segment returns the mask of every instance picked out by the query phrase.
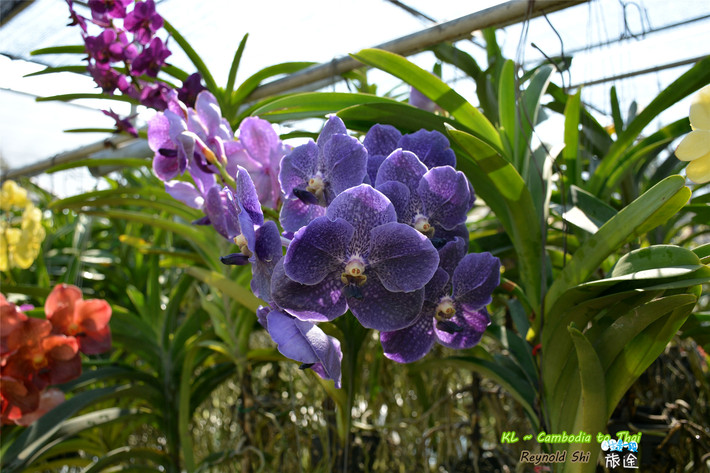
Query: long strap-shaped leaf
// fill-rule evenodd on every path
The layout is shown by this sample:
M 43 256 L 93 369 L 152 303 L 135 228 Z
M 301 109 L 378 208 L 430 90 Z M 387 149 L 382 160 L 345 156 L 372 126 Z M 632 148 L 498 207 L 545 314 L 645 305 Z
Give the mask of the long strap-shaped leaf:
M 123 385 L 96 389 L 77 394 L 43 416 L 29 428 L 25 430 L 5 452 L 2 458 L 2 470 L 9 472 L 22 471 L 23 467 L 36 455 L 40 452 L 50 438 L 59 431 L 66 421 L 70 417 L 80 410 L 90 405 L 126 392 L 131 387 Z
M 149 215 L 143 212 L 132 211 L 115 209 L 116 210 L 96 211 L 82 211 L 87 215 L 93 215 L 132 221 L 161 228 L 172 232 L 179 235 L 189 241 L 201 255 L 206 263 L 215 267 L 219 267 L 217 262 L 219 258 L 218 250 L 215 247 L 214 242 L 210 241 L 210 237 L 198 228 L 160 218 L 155 215 Z
M 188 274 L 205 283 L 220 290 L 226 295 L 238 302 L 248 309 L 255 312 L 258 307 L 262 302 L 248 289 L 238 284 L 219 273 L 202 268 L 195 267 L 191 267 L 186 270 Z
M 459 122 L 487 144 L 491 146 L 498 151 L 502 151 L 502 142 L 497 130 L 479 110 L 437 77 L 410 62 L 402 56 L 386 51 L 374 49 L 365 49 L 352 56 L 359 61 L 387 72 L 410 84 L 431 100 L 447 111 Z
M 287 96 L 273 100 L 251 111 L 252 114 L 274 122 L 312 117 L 321 117 L 328 113 L 336 112 L 351 106 L 376 103 L 399 104 L 399 102 L 389 98 L 369 94 L 330 92 L 307 92 Z
M 578 329 L 568 328 L 573 341 L 579 363 L 579 381 L 581 389 L 581 395 L 578 402 L 578 408 L 573 420 L 568 418 L 570 435 L 582 431 L 592 435 L 605 429 L 607 417 L 605 415 L 607 410 L 604 375 L 598 356 L 588 339 Z M 596 472 L 596 462 L 591 460 L 587 462 L 575 462 L 569 461 L 564 464 L 563 472 Z M 568 456 L 574 450 L 584 450 L 593 452 L 592 459 L 595 451 L 594 443 L 579 443 L 568 446 Z M 554 410 L 557 406 L 551 406 Z
M 552 285 L 545 298 L 545 308 L 551 308 L 559 297 L 568 289 L 585 281 L 608 256 L 627 242 L 645 233 L 666 221 L 668 217 L 675 214 L 690 198 L 691 191 L 684 185 L 685 179 L 680 176 L 670 176 L 641 196 L 608 221 L 576 251 L 572 259 Z

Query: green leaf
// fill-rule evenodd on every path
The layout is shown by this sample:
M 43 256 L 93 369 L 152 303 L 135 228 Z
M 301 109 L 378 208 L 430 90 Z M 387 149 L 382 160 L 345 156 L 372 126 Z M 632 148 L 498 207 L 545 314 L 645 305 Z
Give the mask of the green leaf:
M 546 222 L 549 216 L 550 204 L 553 188 L 552 180 L 553 174 L 554 158 L 550 155 L 545 147 L 539 146 L 532 154 L 531 164 L 527 169 L 527 174 L 525 178 L 537 216 L 538 222 Z
M 22 77 L 32 77 L 37 76 L 54 73 L 65 72 L 70 72 L 80 74 L 86 74 L 87 71 L 87 67 L 82 65 L 83 66 L 67 66 L 51 67 L 47 67 L 43 70 L 28 74 L 27 74 Z
M 125 95 L 108 95 L 100 93 L 73 93 L 71 94 L 65 94 L 42 97 L 38 97 L 34 100 L 38 102 L 55 101 L 71 101 L 81 99 L 87 99 L 110 100 L 125 102 L 133 104 L 138 104 L 138 102 L 134 99 Z
M 702 264 L 706 264 L 710 263 L 710 243 L 706 243 L 691 250 L 700 258 Z
M 619 137 L 624 130 L 624 123 L 621 114 L 619 103 L 615 86 L 611 86 L 610 93 L 611 110 L 615 131 L 616 135 Z
M 63 133 L 98 133 L 117 134 L 116 128 L 74 128 L 72 129 L 65 129 Z
M 219 255 L 212 239 L 217 235 L 208 236 L 202 231 L 192 226 L 167 220 L 159 215 L 152 215 L 140 212 L 114 209 L 116 210 L 94 211 L 82 210 L 81 212 L 84 214 L 137 222 L 170 231 L 183 237 L 195 247 L 207 264 L 212 264 L 215 268 L 218 265 Z
M 579 369 L 578 376 L 581 389 L 577 411 L 573 417 L 561 419 L 560 427 L 571 432 L 583 431 L 592 434 L 605 431 L 608 418 L 607 409 L 607 400 L 605 391 L 604 372 L 596 352 L 587 338 L 577 329 L 570 327 L 568 330 L 573 341 L 577 357 Z M 591 461 L 587 463 L 571 463 L 564 471 L 596 472 L 596 462 Z M 576 450 L 593 451 L 595 443 L 586 443 L 570 444 L 568 448 L 568 454 Z M 556 406 L 550 406 L 553 410 Z
M 699 257 L 693 251 L 673 245 L 654 245 L 629 252 L 617 262 L 610 275 L 612 279 L 632 278 L 637 279 L 671 277 L 686 274 L 702 267 Z
M 162 466 L 166 468 L 170 467 L 170 461 L 165 452 L 145 447 L 128 446 L 115 449 L 108 452 L 102 457 L 81 471 L 81 473 L 97 473 L 103 471 L 108 467 L 114 465 L 131 464 L 135 464 L 142 461 L 148 462 L 156 466 Z
M 367 94 L 341 93 L 335 92 L 306 92 L 282 97 L 268 103 L 252 111 L 253 115 L 275 122 L 313 117 L 321 117 L 325 115 L 354 105 L 374 103 L 399 103 L 393 99 Z
M 264 304 L 261 300 L 254 296 L 250 289 L 248 289 L 236 283 L 222 274 L 202 268 L 196 267 L 190 267 L 186 269 L 187 273 L 211 287 L 217 288 L 225 294 L 246 308 L 255 313 L 258 306 Z
M 104 381 L 121 379 L 134 382 L 141 382 L 155 389 L 157 394 L 162 394 L 162 386 L 156 377 L 150 374 L 128 365 L 107 365 L 101 366 L 96 369 L 85 369 L 83 373 L 76 379 L 66 383 L 62 384 L 62 389 L 66 392 L 89 387 L 95 383 Z
M 438 78 L 427 71 L 413 64 L 403 57 L 396 54 L 385 51 L 373 49 L 365 49 L 351 56 L 365 64 L 378 68 L 395 76 L 408 83 L 417 89 L 428 98 L 450 113 L 459 123 L 468 129 L 480 139 L 498 151 L 502 150 L 502 144 L 499 134 L 495 128 L 480 111 Z
M 44 48 L 33 50 L 29 55 L 33 56 L 51 54 L 86 54 L 85 45 L 67 45 L 65 46 L 57 46 Z
M 54 166 L 45 171 L 46 173 L 51 174 L 57 172 L 80 167 L 105 166 L 136 167 L 149 167 L 152 163 L 152 159 L 138 158 L 106 158 L 104 159 L 85 159 L 61 164 Z
M 529 163 L 533 130 L 537 123 L 542 98 L 546 92 L 551 76 L 553 70 L 552 66 L 547 65 L 539 68 L 533 76 L 526 90 L 521 93 L 521 99 L 517 108 L 518 126 L 515 135 L 515 145 L 514 162 L 517 170 L 523 176 L 527 176 L 530 164 Z
M 552 308 L 557 300 L 566 290 L 583 282 L 592 274 L 607 257 L 627 242 L 666 221 L 668 217 L 674 214 L 686 203 L 690 196 L 690 190 L 684 186 L 685 180 L 679 176 L 671 176 L 661 182 L 623 209 L 614 217 L 608 221 L 575 252 L 572 259 L 552 285 L 545 298 L 545 308 Z
M 231 97 L 233 91 L 237 73 L 240 63 L 246 44 L 249 35 L 247 32 L 243 37 L 236 51 L 229 70 L 227 84 L 225 88 L 225 94 L 227 98 Z
M 579 88 L 576 93 L 567 100 L 564 111 L 565 120 L 564 129 L 564 141 L 565 147 L 563 151 L 563 158 L 566 165 L 566 180 L 568 185 L 581 185 L 582 179 L 581 177 L 582 165 L 579 153 L 579 133 L 581 98 L 581 88 Z
M 130 312 L 126 309 L 113 306 L 113 314 L 110 323 L 114 345 L 119 346 L 130 352 L 138 354 L 153 368 L 157 370 L 161 363 L 161 354 L 158 345 L 158 336 L 154 328 L 146 321 Z
M 456 124 L 453 120 L 419 109 L 408 104 L 397 102 L 393 103 L 383 102 L 350 106 L 341 110 L 337 114 L 349 128 L 366 132 L 373 125 L 377 123 L 393 125 L 405 133 L 415 132 L 422 128 L 446 133 L 445 123 Z
M 612 189 L 619 187 L 621 182 L 629 173 L 633 171 L 637 174 L 642 173 L 645 168 L 655 160 L 661 152 L 665 150 L 675 139 L 683 135 L 691 130 L 687 118 L 683 118 L 664 127 L 632 146 L 621 155 L 617 168 L 611 174 L 607 182 L 607 186 Z M 653 183 L 658 181 L 668 176 L 668 173 L 661 170 L 658 174 L 654 173 L 655 180 L 649 180 L 649 186 Z M 679 161 L 672 153 L 671 158 L 679 165 Z
M 500 82 L 498 89 L 498 101 L 500 125 L 500 134 L 503 147 L 506 152 L 504 156 L 509 162 L 514 162 L 515 156 L 515 142 L 518 131 L 516 126 L 517 116 L 517 104 L 516 102 L 517 92 L 515 76 L 515 63 L 511 60 L 506 60 L 501 71 Z
M 181 447 L 183 454 L 184 468 L 188 471 L 195 471 L 195 463 L 193 453 L 194 448 L 191 434 L 189 429 L 193 411 L 190 408 L 190 397 L 192 384 L 194 380 L 194 364 L 199 348 L 197 345 L 193 345 L 187 352 L 182 363 L 180 378 L 178 396 L 178 428 Z
M 46 444 L 65 424 L 66 420 L 80 410 L 92 404 L 114 396 L 131 388 L 124 385 L 96 389 L 79 393 L 64 402 L 44 415 L 20 434 L 10 447 L 6 450 L 2 458 L 3 471 L 10 472 L 19 471 L 36 455 L 41 454 L 41 450 Z
M 451 64 L 470 76 L 476 82 L 476 91 L 479 101 L 480 107 L 483 111 L 485 116 L 494 123 L 498 122 L 498 113 L 495 95 L 491 97 L 491 91 L 489 75 L 483 72 L 477 62 L 467 53 L 448 43 L 441 43 L 431 48 L 438 59 Z
M 553 406 L 562 406 L 565 399 L 569 399 L 570 378 L 578 372 L 576 356 L 573 350 L 573 342 L 567 330 L 570 326 L 585 327 L 596 319 L 607 314 L 615 315 L 626 313 L 634 308 L 651 300 L 662 292 L 660 291 L 626 291 L 584 300 L 573 305 L 563 312 L 557 313 L 557 317 L 550 323 L 545 323 L 542 335 L 542 359 L 541 370 L 546 402 Z M 577 411 L 577 403 L 573 402 L 562 407 L 550 411 L 551 425 L 554 429 L 561 430 L 560 419 Z
M 533 407 L 535 402 L 535 389 L 525 380 L 512 371 L 497 362 L 476 357 L 466 356 L 458 356 L 434 360 L 425 361 L 412 365 L 411 369 L 417 371 L 425 371 L 430 369 L 439 370 L 444 366 L 449 366 L 471 370 L 476 372 L 492 380 L 509 392 L 518 403 L 522 406 L 536 430 L 538 423 L 537 416 Z
M 692 311 L 696 301 L 693 301 L 674 309 L 668 317 L 660 318 L 654 322 L 624 346 L 621 352 L 614 360 L 607 370 L 606 377 L 609 381 L 606 386 L 607 405 L 609 410 L 608 415 L 633 383 L 663 351 L 668 343 L 681 327 Z
M 606 371 L 623 350 L 625 346 L 650 325 L 660 318 L 672 312 L 678 308 L 691 304 L 695 304 L 698 298 L 691 294 L 676 294 L 650 301 L 619 317 L 598 336 L 594 344 L 596 350 L 599 355 L 602 368 Z M 615 384 L 621 380 L 610 379 L 609 384 Z
M 190 74 L 183 70 L 173 65 L 169 64 L 165 64 L 161 67 L 161 71 L 183 82 L 188 78 Z
M 557 206 L 552 207 L 564 220 L 578 228 L 592 234 L 596 233 L 603 225 L 617 214 L 616 210 L 602 201 L 592 194 L 574 185 L 570 186 L 570 197 L 567 207 Z

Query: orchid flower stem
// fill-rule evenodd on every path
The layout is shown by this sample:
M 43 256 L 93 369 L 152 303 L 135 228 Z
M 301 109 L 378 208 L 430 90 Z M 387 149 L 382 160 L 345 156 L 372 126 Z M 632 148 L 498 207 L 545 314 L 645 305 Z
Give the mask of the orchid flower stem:
M 214 162 L 215 165 L 219 171 L 223 181 L 229 187 L 236 190 L 236 183 L 235 178 L 229 175 L 226 170 L 225 166 L 220 162 Z
M 279 219 L 279 213 L 274 209 L 267 207 L 262 206 L 262 211 L 264 215 L 269 217 L 278 223 Z

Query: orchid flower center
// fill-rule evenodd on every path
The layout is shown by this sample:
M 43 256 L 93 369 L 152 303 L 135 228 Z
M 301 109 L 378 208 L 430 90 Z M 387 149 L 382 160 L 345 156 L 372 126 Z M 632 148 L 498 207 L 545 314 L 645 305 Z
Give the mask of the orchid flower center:
M 450 319 L 456 314 L 456 311 L 453 300 L 448 296 L 442 298 L 436 308 L 435 312 L 436 328 L 442 331 L 452 334 L 460 332 L 464 329 L 463 328 Z
M 364 273 L 366 266 L 364 260 L 358 256 L 354 256 L 349 259 L 341 276 L 341 280 L 344 284 L 349 285 L 361 286 L 365 284 L 367 277 Z
M 308 186 L 306 188 L 307 191 L 313 194 L 320 200 L 322 200 L 325 184 L 323 180 L 321 172 L 317 172 L 315 176 L 311 177 L 308 182 Z
M 456 311 L 453 301 L 450 297 L 447 296 L 442 298 L 436 308 L 435 315 L 436 320 L 447 320 L 455 315 Z
M 414 228 L 423 234 L 430 238 L 434 235 L 434 229 L 429 222 L 428 217 L 420 213 L 414 217 Z
M 240 249 L 241 253 L 248 257 L 250 257 L 254 254 L 249 250 L 247 241 L 243 234 L 240 234 L 234 238 L 234 242 Z
M 33 366 L 35 369 L 39 369 L 45 366 L 47 363 L 46 357 L 42 354 L 37 354 L 33 356 L 32 361 Z
M 73 322 L 72 323 L 68 325 L 67 330 L 66 328 L 67 335 L 72 336 L 76 335 L 79 331 L 79 325 Z

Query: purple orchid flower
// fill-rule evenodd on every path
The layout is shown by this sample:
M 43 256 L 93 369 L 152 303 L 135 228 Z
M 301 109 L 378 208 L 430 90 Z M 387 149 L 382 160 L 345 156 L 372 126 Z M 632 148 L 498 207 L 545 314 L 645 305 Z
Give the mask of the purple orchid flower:
M 309 321 L 329 321 L 343 314 L 349 308 L 364 327 L 389 331 L 405 327 L 413 323 L 421 308 L 424 295 L 423 288 L 437 269 L 439 256 L 429 240 L 411 227 L 398 222 L 394 208 L 384 194 L 365 184 L 342 191 L 328 207 L 325 216 L 317 218 L 296 233 L 283 259 L 276 265 L 272 279 L 271 294 L 277 304 L 299 319 Z
M 97 24 L 108 24 L 112 18 L 124 18 L 126 15 L 126 7 L 134 2 L 131 0 L 89 0 L 88 5 L 91 10 L 92 17 Z
M 275 342 L 280 353 L 289 358 L 302 363 L 301 368 L 306 369 L 310 368 L 325 380 L 333 380 L 336 388 L 341 388 L 341 368 L 342 352 L 340 342 L 336 338 L 327 335 L 314 323 L 299 320 L 287 314 L 280 310 L 261 307 L 257 311 L 260 323 L 265 326 L 270 335 Z
M 138 51 L 134 45 L 129 43 L 125 32 L 111 28 L 107 28 L 100 34 L 96 36 L 87 36 L 85 39 L 85 47 L 89 57 L 93 59 L 98 63 L 106 63 L 130 61 L 138 55 Z
M 163 42 L 160 38 L 156 37 L 151 40 L 149 47 L 144 48 L 142 52 L 135 58 L 131 65 L 131 70 L 134 75 L 139 76 L 145 74 L 151 77 L 157 77 L 158 73 L 165 63 L 165 61 L 172 53 L 164 46 Z
M 115 121 L 116 133 L 126 132 L 130 134 L 135 137 L 138 137 L 138 133 L 134 126 L 130 121 L 130 120 L 136 116 L 135 114 L 126 118 L 122 118 L 116 113 L 111 110 L 102 110 L 102 114 L 103 113 L 111 118 Z
M 422 129 L 417 132 L 403 135 L 394 127 L 387 125 L 376 124 L 368 132 L 363 142 L 369 153 L 367 170 L 370 183 L 374 183 L 380 166 L 389 155 L 396 149 L 400 148 L 406 151 L 410 151 L 417 155 L 428 169 L 439 166 L 455 166 L 456 161 L 455 154 L 451 148 L 448 139 L 438 131 L 429 131 Z
M 380 333 L 380 339 L 386 357 L 401 363 L 407 363 L 415 361 L 426 355 L 436 342 L 449 348 L 460 349 L 471 348 L 479 342 L 485 329 L 491 322 L 485 306 L 491 302 L 493 290 L 500 284 L 500 261 L 489 253 L 472 253 L 465 256 L 466 245 L 463 239 L 457 239 L 446 244 L 440 251 L 440 264 L 435 274 L 425 288 L 425 300 L 420 314 L 412 325 L 401 330 Z
M 148 123 L 148 139 L 149 147 L 156 153 L 153 162 L 153 169 L 156 176 L 163 181 L 169 181 L 185 172 L 194 150 L 190 148 L 191 141 L 180 139 L 183 132 L 187 131 L 187 109 L 172 94 L 163 113 L 156 114 Z M 195 208 L 201 207 L 193 205 L 187 204 Z
M 238 211 L 239 235 L 233 240 L 239 247 L 241 252 L 228 255 L 221 258 L 222 263 L 241 265 L 252 263 L 252 274 L 251 289 L 255 295 L 268 303 L 272 303 L 271 290 L 271 281 L 273 272 L 276 265 L 283 256 L 282 242 L 276 222 L 264 220 L 256 189 L 250 176 L 244 168 L 239 167 L 236 180 L 237 184 L 236 201 Z
M 239 139 L 243 152 L 236 155 L 235 161 L 248 170 L 253 179 L 260 199 L 263 205 L 270 208 L 277 208 L 281 200 L 281 189 L 279 181 L 280 165 L 282 158 L 292 149 L 283 143 L 269 122 L 257 117 L 248 117 L 241 122 L 239 129 Z
M 107 63 L 95 63 L 87 65 L 87 69 L 97 85 L 102 88 L 102 91 L 107 94 L 112 95 L 117 88 L 123 92 L 128 91 L 130 84 L 127 77 L 114 69 Z
M 155 5 L 153 0 L 145 0 L 147 1 L 137 3 L 132 11 L 127 14 L 124 21 L 124 27 L 130 32 L 134 33 L 137 40 L 140 44 L 148 44 L 153 37 L 156 31 L 162 27 L 164 22 L 162 18 L 155 10 Z
M 414 153 L 398 149 L 385 159 L 379 169 L 375 183 L 377 188 L 388 197 L 396 209 L 399 222 L 412 226 L 435 242 L 436 247 L 442 246 L 450 236 L 458 233 L 457 228 L 464 223 L 475 199 L 471 194 L 472 189 L 464 174 L 450 166 L 440 166 L 429 169 Z
M 177 89 L 178 96 L 178 100 L 185 104 L 188 107 L 194 107 L 198 94 L 207 88 L 201 84 L 202 76 L 198 73 L 193 73 L 183 82 L 183 86 Z
M 87 30 L 86 18 L 76 13 L 73 4 L 73 0 L 65 0 L 69 8 L 70 14 L 70 23 L 66 26 L 72 26 L 77 25 L 80 27 L 84 34 L 86 34 L 88 29 Z
M 141 81 L 142 90 L 130 89 L 135 93 L 125 92 L 128 95 L 139 100 L 141 104 L 149 108 L 152 108 L 158 111 L 163 111 L 168 107 L 169 99 L 169 95 L 172 89 L 162 82 L 152 83 Z
M 294 232 L 315 218 L 324 214 L 323 209 L 316 206 L 327 207 L 341 192 L 363 183 L 367 170 L 367 149 L 356 139 L 349 136 L 342 120 L 334 115 L 330 115 L 316 142 L 311 141 L 295 148 L 282 159 L 279 180 L 286 199 L 281 211 L 281 222 L 285 231 Z
M 375 182 L 378 170 L 383 161 L 397 148 L 402 135 L 400 131 L 391 125 L 376 124 L 371 127 L 364 138 L 363 143 L 368 152 L 367 171 L 370 185 Z
M 239 166 L 236 175 L 236 191 L 226 187 L 220 187 L 216 182 L 214 175 L 207 173 L 203 173 L 197 168 L 189 169 L 195 184 L 182 181 L 168 181 L 165 185 L 166 191 L 174 198 L 193 208 L 201 209 L 207 218 L 203 223 L 209 222 L 220 235 L 235 242 L 240 248 L 243 254 L 250 256 L 255 252 L 255 240 L 254 227 L 264 223 L 262 210 L 255 189 L 247 171 Z
M 189 169 L 194 178 L 207 181 L 203 185 L 205 193 L 212 183 L 217 170 L 212 164 L 218 159 L 223 163 L 227 163 L 226 170 L 231 175 L 236 174 L 238 163 L 234 158 L 228 158 L 239 150 L 239 146 L 233 139 L 231 128 L 222 116 L 215 97 L 207 91 L 201 92 L 198 96 L 195 109 L 189 109 L 177 99 L 177 91 L 171 90 L 167 92 L 166 110 L 149 121 L 148 132 L 149 144 L 156 154 L 152 165 L 157 177 L 165 181 L 172 179 Z
M 429 131 L 422 129 L 414 133 L 403 135 L 398 144 L 403 150 L 410 151 L 417 155 L 422 162 L 430 169 L 439 166 L 450 166 L 455 167 L 456 163 L 456 157 L 454 151 L 450 148 L 450 144 L 447 138 L 441 133 L 435 130 Z

